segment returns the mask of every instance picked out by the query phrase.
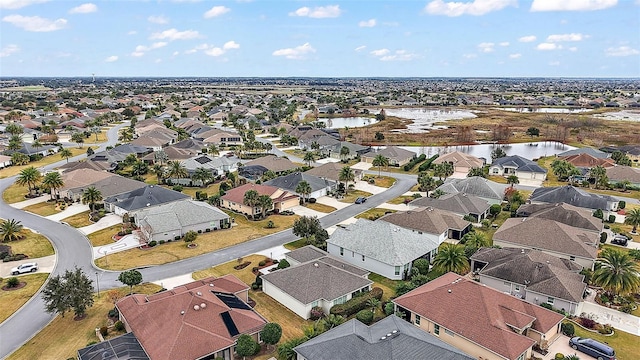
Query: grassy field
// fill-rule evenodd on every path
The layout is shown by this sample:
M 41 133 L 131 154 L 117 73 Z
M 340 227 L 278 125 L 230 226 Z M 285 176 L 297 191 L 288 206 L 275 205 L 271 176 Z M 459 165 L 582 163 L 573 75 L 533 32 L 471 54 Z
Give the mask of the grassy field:
M 48 239 L 44 236 L 40 234 L 37 234 L 27 229 L 23 229 L 22 233 L 25 237 L 22 239 L 17 241 L 6 243 L 7 245 L 11 246 L 12 252 L 16 254 L 20 253 L 25 254 L 32 259 L 53 255 L 55 253 L 53 247 Z
M 3 193 L 3 199 L 7 204 L 11 204 L 19 202 L 26 200 L 25 196 L 28 192 L 27 186 L 21 186 L 15 183 L 5 189 Z
M 355 202 L 354 201 L 359 197 L 368 197 L 372 195 L 371 193 L 359 190 L 349 190 L 347 194 L 340 200 L 339 201 L 350 204 Z
M 307 244 L 306 240 L 303 238 L 296 240 L 286 244 L 284 244 L 284 247 L 289 250 L 293 250 L 306 246 Z
M 220 183 L 214 183 L 216 184 L 211 184 L 206 187 L 207 188 L 197 187 L 184 187 L 182 193 L 186 194 L 190 196 L 195 199 L 195 194 L 197 191 L 202 192 L 206 192 L 208 196 L 215 195 L 213 194 L 218 194 L 219 192 Z M 164 187 L 171 188 L 173 187 L 166 186 Z M 154 175 L 154 179 L 155 181 L 155 177 Z
M 122 229 L 122 224 L 117 224 L 112 226 L 98 231 L 90 234 L 87 236 L 92 246 L 101 246 L 111 244 L 114 242 L 113 237 L 115 235 Z
M 330 213 L 337 210 L 336 208 L 331 206 L 318 203 L 306 203 L 304 206 L 308 208 L 319 212 L 326 213 Z
M 67 223 L 71 226 L 75 228 L 78 228 L 86 226 L 93 224 L 89 219 L 89 215 L 90 211 L 88 210 L 86 211 L 60 220 Z
M 388 202 L 386 203 L 399 205 L 400 204 L 404 204 L 407 199 L 410 201 L 411 201 L 415 199 L 411 196 L 399 196 L 399 197 L 386 201 Z
M 195 272 L 192 274 L 193 280 L 198 280 L 212 276 L 219 277 L 224 275 L 231 274 L 235 276 L 246 284 L 249 285 L 253 283 L 256 277 L 251 270 L 253 267 L 257 266 L 260 261 L 268 259 L 266 256 L 254 254 L 242 258 L 241 263 L 248 262 L 252 263 L 239 271 L 233 268 L 240 263 L 236 260 L 232 261 L 213 267 Z
M 575 336 L 586 337 L 591 338 L 597 341 L 607 344 L 616 350 L 616 358 L 619 360 L 633 360 L 638 358 L 638 345 L 640 342 L 640 337 L 616 329 L 614 334 L 610 336 L 603 336 L 603 335 L 585 330 L 574 324 L 575 332 Z M 582 358 L 584 354 L 578 352 L 578 355 Z
M 368 209 L 368 210 L 355 216 L 355 218 L 359 219 L 361 218 L 368 219 L 372 220 L 372 219 L 380 217 L 386 214 L 387 213 L 394 213 L 398 211 L 394 210 L 381 208 L 371 208 L 373 209 Z
M 61 210 L 56 209 L 56 204 L 53 202 L 40 202 L 42 203 L 37 203 L 23 208 L 23 210 L 46 217 L 55 214 Z
M 66 314 L 65 317 L 58 316 L 48 325 L 34 337 L 11 355 L 8 359 L 74 359 L 77 354 L 77 350 L 87 346 L 88 342 L 95 342 L 99 341 L 95 334 L 95 329 L 107 324 L 107 312 L 115 306 L 109 297 L 103 293 L 100 297 L 94 296 L 94 305 L 87 310 L 87 316 L 83 320 L 75 321 L 72 314 Z M 157 285 L 146 283 L 135 287 L 133 292 L 147 294 L 155 293 L 162 288 Z M 129 287 L 117 288 L 117 292 L 121 298 L 128 293 Z
M 188 249 L 183 241 L 175 241 L 144 250 L 138 248 L 124 251 L 109 255 L 96 260 L 96 266 L 111 270 L 122 270 L 151 265 L 158 265 L 185 259 L 238 244 L 247 241 L 262 237 L 292 227 L 293 223 L 299 216 L 272 215 L 265 219 L 258 221 L 249 221 L 243 216 L 232 214 L 237 225 L 231 229 L 221 230 L 200 234 L 194 243 L 198 244 L 197 248 Z M 268 221 L 273 221 L 276 226 L 271 229 L 267 228 Z
M 32 166 L 37 168 L 54 163 L 65 159 L 61 158 L 59 154 L 54 154 L 47 156 L 38 161 L 31 162 L 27 165 L 15 166 L 10 166 L 1 170 L 0 171 L 0 178 L 4 178 L 13 176 L 18 174 L 24 168 Z M 76 147 L 71 147 L 67 148 L 72 152 L 72 157 L 82 154 L 86 153 L 86 147 L 80 149 Z
M 0 290 L 0 302 L 4 305 L 0 307 L 0 324 L 21 307 L 39 290 L 46 280 L 49 274 L 47 273 L 39 273 L 37 274 L 31 274 L 20 276 L 19 279 L 22 282 L 26 282 L 26 286 L 20 289 L 7 291 Z M 2 286 L 6 285 L 6 279 L 2 282 Z
M 396 179 L 392 177 L 385 176 L 381 176 L 379 177 L 376 175 L 372 176 L 365 177 L 368 179 L 374 179 L 375 183 L 371 185 L 373 185 L 386 188 L 390 188 L 396 181 Z M 363 180 L 365 180 L 364 177 Z

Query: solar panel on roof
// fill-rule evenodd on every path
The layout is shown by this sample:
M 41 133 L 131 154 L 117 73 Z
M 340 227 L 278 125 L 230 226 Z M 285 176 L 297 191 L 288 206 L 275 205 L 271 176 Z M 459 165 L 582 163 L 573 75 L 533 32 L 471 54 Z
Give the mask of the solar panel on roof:
M 197 162 L 201 164 L 204 164 L 209 162 L 212 161 L 212 160 L 207 157 L 203 156 L 195 159 L 193 159 Z
M 240 333 L 239 332 L 228 311 L 220 314 L 225 325 L 231 337 L 238 335 Z
M 231 308 L 242 309 L 247 310 L 251 310 L 251 307 L 250 307 L 245 303 L 234 295 L 232 294 L 217 292 L 213 292 L 213 294 L 217 296 L 226 305 Z

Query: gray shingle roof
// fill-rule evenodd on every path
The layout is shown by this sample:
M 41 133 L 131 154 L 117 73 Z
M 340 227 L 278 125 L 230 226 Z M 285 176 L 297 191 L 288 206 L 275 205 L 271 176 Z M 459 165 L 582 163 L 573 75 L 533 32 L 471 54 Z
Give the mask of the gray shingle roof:
M 557 155 L 559 158 L 576 155 L 583 154 L 587 154 L 597 158 L 607 158 L 611 155 L 608 153 L 604 152 L 597 149 L 585 147 L 586 148 L 579 148 L 571 150 L 561 153 Z
M 267 281 L 305 305 L 321 299 L 330 301 L 359 290 L 372 284 L 373 282 L 365 277 L 354 274 L 341 267 L 335 266 L 329 262 L 318 259 L 284 269 L 278 270 L 262 276 L 263 281 Z
M 345 228 L 337 228 L 327 242 L 353 251 L 392 266 L 400 266 L 408 263 L 437 248 L 439 244 L 436 240 L 412 230 L 403 228 L 385 221 L 372 221 L 364 219 L 358 219 L 356 223 L 349 225 Z
M 591 211 L 564 203 L 557 203 L 553 204 L 547 203 L 541 204 L 524 204 L 519 207 L 517 211 L 517 215 L 523 217 L 538 217 L 546 219 L 553 220 L 575 227 L 600 232 L 603 227 L 602 221 L 592 215 Z
M 533 161 L 525 158 L 518 155 L 513 155 L 500 158 L 494 160 L 491 166 L 508 167 L 515 167 L 518 171 L 522 171 L 538 173 L 547 173 L 547 170 L 543 168 Z
M 416 155 L 416 153 L 405 149 L 394 146 L 389 146 L 384 149 L 381 149 L 377 151 L 371 151 L 364 154 L 363 156 L 370 157 L 374 157 L 377 155 L 381 155 L 390 159 L 400 161 L 412 158 Z
M 617 165 L 612 167 L 606 168 L 606 174 L 610 181 L 614 181 L 618 182 L 621 181 L 628 180 L 632 183 L 636 184 L 640 183 L 640 172 L 637 168 L 633 168 L 628 166 L 621 166 Z
M 136 216 L 145 221 L 151 226 L 154 232 L 163 232 L 208 222 L 212 223 L 212 227 L 219 227 L 219 221 L 230 217 L 227 214 L 215 207 L 203 202 L 188 200 L 169 203 L 148 209 L 141 210 Z
M 308 245 L 301 248 L 293 250 L 285 254 L 288 257 L 300 263 L 308 262 L 309 261 L 318 259 L 327 255 L 327 253 L 316 247 L 311 245 Z
M 608 209 L 607 203 L 616 202 L 617 200 L 611 196 L 589 193 L 581 189 L 576 188 L 570 185 L 554 187 L 544 187 L 536 189 L 530 196 L 530 201 L 535 202 L 555 203 L 562 202 L 575 206 L 590 209 Z
M 335 181 L 339 181 L 339 174 L 341 170 L 345 165 L 341 163 L 335 163 L 329 162 L 331 163 L 326 163 L 322 165 L 311 169 L 304 173 L 312 175 L 319 177 L 323 177 Z M 362 170 L 352 168 L 356 178 L 359 178 Z
M 106 203 L 111 203 L 118 207 L 119 207 L 128 211 L 133 211 L 149 207 L 182 200 L 189 199 L 189 196 L 175 191 L 158 186 L 149 185 L 142 188 L 107 198 L 103 201 Z
M 324 179 L 307 173 L 296 172 L 283 176 L 264 182 L 265 185 L 273 186 L 292 192 L 296 193 L 296 188 L 301 181 L 307 181 L 311 187 L 312 192 L 329 187 L 335 187 L 337 183 L 328 179 Z
M 470 225 L 470 222 L 464 220 L 458 215 L 451 212 L 441 210 L 432 208 L 424 208 L 411 211 L 391 213 L 383 216 L 379 220 L 391 223 L 404 228 L 418 231 L 430 234 L 439 235 L 446 232 L 450 229 L 462 231 Z
M 501 202 L 504 196 L 504 191 L 508 185 L 497 183 L 481 177 L 471 177 L 460 179 L 448 178 L 443 185 L 437 188 L 448 194 L 454 194 L 459 192 L 473 195 L 487 199 L 493 199 Z
M 294 350 L 306 359 L 311 360 L 331 360 L 340 359 L 363 360 L 378 359 L 397 360 L 420 359 L 457 360 L 472 360 L 472 357 L 406 321 L 392 315 L 370 326 L 365 325 L 357 320 L 353 319 L 314 338 L 298 346 Z M 386 334 L 392 334 L 389 338 Z
M 448 194 L 435 198 L 425 197 L 414 200 L 409 204 L 424 207 L 429 207 L 449 211 L 458 214 L 482 214 L 489 209 L 490 205 L 487 201 L 473 195 L 462 193 L 455 194 Z
M 526 289 L 553 297 L 577 303 L 582 301 L 582 296 L 586 288 L 587 284 L 583 282 L 584 276 L 578 273 L 582 267 L 576 263 L 547 254 L 537 250 L 508 248 L 501 249 L 493 248 L 482 248 L 472 256 L 471 260 L 483 262 L 488 264 L 480 271 L 480 274 L 512 282 L 518 284 L 526 285 Z

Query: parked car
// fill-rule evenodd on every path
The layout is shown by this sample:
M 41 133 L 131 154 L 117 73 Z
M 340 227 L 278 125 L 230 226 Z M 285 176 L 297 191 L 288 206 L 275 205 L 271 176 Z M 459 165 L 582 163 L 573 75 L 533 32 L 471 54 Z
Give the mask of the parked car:
M 366 202 L 366 198 L 364 197 L 359 197 L 355 200 L 355 204 L 362 204 Z
M 569 340 L 569 344 L 574 350 L 578 350 L 596 358 L 599 360 L 616 360 L 615 353 L 614 349 L 609 346 L 589 338 L 574 337 Z
M 31 263 L 25 263 L 11 269 L 11 273 L 12 275 L 16 275 L 25 273 L 34 272 L 38 270 L 38 264 L 34 262 L 29 262 Z
M 289 210 L 285 210 L 278 213 L 281 215 L 294 215 L 295 213 L 293 211 Z
M 623 246 L 627 246 L 629 239 L 629 238 L 623 235 L 618 235 L 620 234 L 616 235 L 615 235 L 613 239 L 611 241 L 612 244 Z

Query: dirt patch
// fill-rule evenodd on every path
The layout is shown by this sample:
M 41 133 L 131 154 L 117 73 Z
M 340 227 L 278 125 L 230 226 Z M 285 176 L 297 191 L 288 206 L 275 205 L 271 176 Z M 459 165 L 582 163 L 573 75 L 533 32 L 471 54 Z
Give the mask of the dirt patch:
M 235 271 L 236 270 L 240 270 L 243 269 L 251 264 L 251 262 L 244 262 L 244 263 L 234 266 Z

